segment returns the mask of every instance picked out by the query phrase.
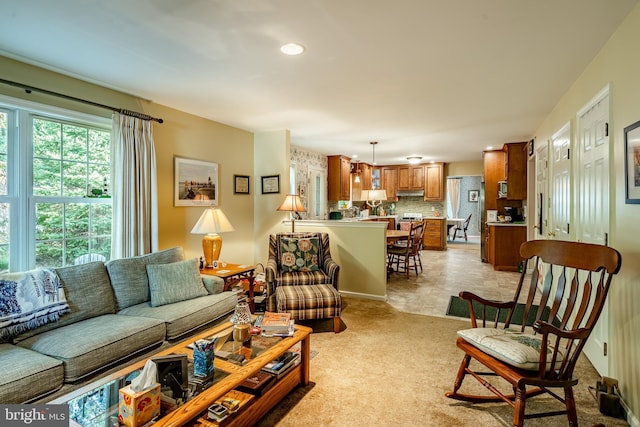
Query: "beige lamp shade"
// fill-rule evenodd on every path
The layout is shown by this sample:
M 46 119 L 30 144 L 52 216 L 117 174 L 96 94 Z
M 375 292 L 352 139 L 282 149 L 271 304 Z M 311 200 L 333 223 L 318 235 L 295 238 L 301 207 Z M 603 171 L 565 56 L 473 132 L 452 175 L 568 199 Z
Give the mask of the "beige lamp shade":
M 368 200 L 373 201 L 380 201 L 385 200 L 387 199 L 386 190 L 382 189 L 383 190 L 377 189 L 375 190 L 370 190 L 368 194 Z
M 282 204 L 278 207 L 277 211 L 286 211 L 290 212 L 291 219 L 292 223 L 292 232 L 296 231 L 295 230 L 295 219 L 293 213 L 300 212 L 307 212 L 301 201 L 299 195 L 295 194 L 288 194 Z
M 365 196 L 366 204 L 371 207 L 374 215 L 377 215 L 377 209 L 382 203 L 382 201 L 387 199 L 386 190 L 382 189 L 382 190 L 378 189 L 374 190 L 369 190 Z
M 205 234 L 202 241 L 203 250 L 205 261 L 207 267 L 212 267 L 214 259 L 218 261 L 222 245 L 222 239 L 218 233 L 230 232 L 235 230 L 223 212 L 219 209 L 212 207 L 205 210 L 191 231 L 192 234 Z

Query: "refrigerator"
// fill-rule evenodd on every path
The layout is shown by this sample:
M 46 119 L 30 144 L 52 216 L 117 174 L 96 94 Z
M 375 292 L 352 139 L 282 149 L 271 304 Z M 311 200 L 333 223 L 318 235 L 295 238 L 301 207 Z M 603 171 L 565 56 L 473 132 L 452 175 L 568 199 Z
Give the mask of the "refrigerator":
M 486 248 L 486 221 L 485 198 L 485 187 L 484 176 L 481 181 L 480 188 L 480 192 L 478 202 L 479 216 L 480 222 L 479 226 L 480 232 L 480 256 L 482 262 L 488 262 L 486 254 L 488 248 Z

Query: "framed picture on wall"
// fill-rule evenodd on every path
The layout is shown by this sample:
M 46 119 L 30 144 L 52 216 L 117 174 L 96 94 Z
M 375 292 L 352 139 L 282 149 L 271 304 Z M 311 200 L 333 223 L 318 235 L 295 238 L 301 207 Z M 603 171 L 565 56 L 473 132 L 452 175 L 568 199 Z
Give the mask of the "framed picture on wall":
M 262 176 L 262 194 L 272 194 L 280 192 L 280 175 L 272 175 L 268 176 Z
M 638 121 L 624 128 L 625 158 L 626 195 L 625 204 L 640 204 L 640 121 Z
M 479 196 L 479 190 L 469 190 L 468 193 L 468 202 L 478 202 Z
M 218 163 L 174 157 L 174 206 L 218 206 Z
M 234 194 L 250 194 L 250 190 L 249 183 L 250 177 L 243 175 L 234 175 Z

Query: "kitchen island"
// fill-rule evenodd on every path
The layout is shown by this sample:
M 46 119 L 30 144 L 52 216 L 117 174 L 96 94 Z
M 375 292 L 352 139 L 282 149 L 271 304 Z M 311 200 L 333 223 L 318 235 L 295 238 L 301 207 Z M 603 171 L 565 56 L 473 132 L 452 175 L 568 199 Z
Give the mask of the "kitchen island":
M 329 234 L 331 254 L 340 267 L 338 286 L 340 294 L 386 301 L 387 297 L 386 274 L 386 237 L 387 221 L 362 221 L 368 218 L 346 218 L 339 220 L 295 220 L 295 230 L 303 232 L 325 232 Z M 291 224 L 287 219 L 283 224 Z

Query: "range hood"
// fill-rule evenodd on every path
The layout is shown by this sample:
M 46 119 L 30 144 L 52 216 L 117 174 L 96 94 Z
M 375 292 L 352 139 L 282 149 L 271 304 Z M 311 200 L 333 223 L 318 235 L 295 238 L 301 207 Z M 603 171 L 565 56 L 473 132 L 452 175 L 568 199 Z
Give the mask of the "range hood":
M 420 196 L 420 197 L 424 196 L 424 189 L 416 189 L 414 190 L 396 190 L 396 196 L 399 197 L 415 197 Z

